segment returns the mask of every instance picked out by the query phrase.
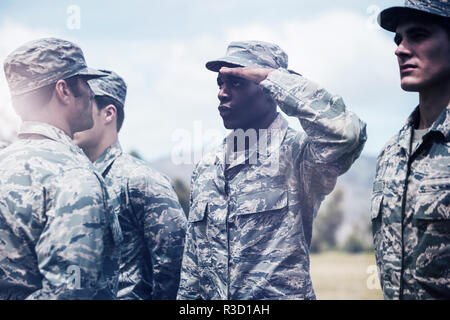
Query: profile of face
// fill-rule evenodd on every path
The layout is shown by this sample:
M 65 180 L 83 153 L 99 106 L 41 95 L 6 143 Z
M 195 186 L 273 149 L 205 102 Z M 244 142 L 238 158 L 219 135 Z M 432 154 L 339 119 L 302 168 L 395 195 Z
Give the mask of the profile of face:
M 78 132 L 74 134 L 74 142 L 80 147 L 84 150 L 94 149 L 99 140 L 103 132 L 101 118 L 101 113 L 98 109 L 97 103 L 96 103 L 95 99 L 92 101 L 91 118 L 93 121 L 93 126 L 89 129 L 84 131 Z
M 265 117 L 268 113 L 273 112 L 274 106 L 269 101 L 267 96 L 259 85 L 249 80 L 238 77 L 226 75 L 219 73 L 218 75 L 217 82 L 219 89 L 218 97 L 220 104 L 218 108 L 226 129 L 241 129 L 246 130 L 250 128 L 254 128 L 258 126 L 258 122 Z
M 446 30 L 436 24 L 418 21 L 404 19 L 399 22 L 394 40 L 398 47 L 395 53 L 397 57 L 400 69 L 401 81 L 401 87 L 406 91 L 412 91 L 419 92 L 429 89 L 444 81 L 450 81 L 450 40 Z
M 74 93 L 73 102 L 73 109 L 71 122 L 72 124 L 72 132 L 78 132 L 87 130 L 93 127 L 94 124 L 92 114 L 92 105 L 95 97 L 89 85 L 85 79 L 79 78 L 78 83 L 78 92 Z

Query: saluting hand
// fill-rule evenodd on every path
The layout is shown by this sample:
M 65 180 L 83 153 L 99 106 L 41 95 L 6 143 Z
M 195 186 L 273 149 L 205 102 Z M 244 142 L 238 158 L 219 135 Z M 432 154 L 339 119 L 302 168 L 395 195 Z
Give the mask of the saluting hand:
M 219 71 L 220 74 L 226 75 L 243 78 L 254 82 L 259 84 L 266 79 L 271 72 L 276 69 L 270 68 L 266 68 L 255 66 L 250 66 L 248 67 L 240 67 L 234 68 L 222 67 Z

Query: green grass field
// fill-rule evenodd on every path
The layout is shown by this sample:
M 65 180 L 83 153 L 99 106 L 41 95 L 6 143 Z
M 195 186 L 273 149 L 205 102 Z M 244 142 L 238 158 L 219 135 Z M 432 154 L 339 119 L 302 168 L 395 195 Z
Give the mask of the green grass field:
M 378 300 L 383 299 L 382 292 L 379 286 L 378 275 L 376 274 L 375 259 L 374 254 L 365 253 L 361 254 L 350 254 L 343 252 L 337 252 L 334 251 L 311 255 L 311 272 L 312 280 L 316 295 L 318 300 Z

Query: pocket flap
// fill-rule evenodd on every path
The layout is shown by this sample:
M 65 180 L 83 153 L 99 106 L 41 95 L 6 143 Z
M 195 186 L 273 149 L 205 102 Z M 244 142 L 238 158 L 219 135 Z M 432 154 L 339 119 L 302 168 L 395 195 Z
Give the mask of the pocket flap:
M 206 211 L 207 211 L 208 207 L 208 202 L 204 201 L 202 202 L 198 202 L 193 204 L 191 208 L 189 213 L 188 222 L 199 222 L 204 220 Z
M 426 220 L 450 220 L 450 184 L 448 183 L 448 179 L 433 179 L 431 180 L 426 180 L 422 181 L 416 200 L 414 216 L 415 219 Z
M 379 215 L 381 210 L 381 206 L 384 197 L 383 194 L 378 194 L 373 196 L 371 204 L 371 219 L 376 219 Z
M 424 220 L 450 220 L 450 193 L 448 193 L 444 196 L 444 200 L 440 199 L 421 199 L 417 203 L 415 208 L 414 217 L 415 219 Z M 429 200 L 431 201 L 424 201 Z
M 244 194 L 239 197 L 236 201 L 236 206 L 235 211 L 237 215 L 244 215 L 253 213 L 262 212 L 274 211 L 282 209 L 288 206 L 288 199 L 287 190 L 283 189 L 265 189 L 267 190 L 262 190 L 249 194 Z

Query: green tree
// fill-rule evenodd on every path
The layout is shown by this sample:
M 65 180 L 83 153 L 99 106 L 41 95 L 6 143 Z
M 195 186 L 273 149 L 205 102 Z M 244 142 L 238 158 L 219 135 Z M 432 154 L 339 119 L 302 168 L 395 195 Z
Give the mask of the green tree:
M 174 183 L 174 188 L 179 200 L 181 206 L 186 215 L 187 217 L 189 212 L 190 198 L 190 193 L 189 188 L 185 185 L 181 179 L 177 178 L 175 178 Z
M 337 232 L 342 223 L 344 215 L 344 212 L 342 208 L 342 204 L 344 193 L 342 189 L 336 189 L 325 202 L 323 209 L 320 209 L 317 217 L 314 223 L 311 247 L 311 252 L 316 253 L 324 250 L 335 249 L 337 246 Z
M 360 253 L 366 251 L 373 251 L 373 245 L 371 233 L 371 224 L 365 224 L 362 223 L 353 225 L 353 230 L 352 234 L 350 234 L 346 240 L 343 245 L 343 250 L 350 253 Z

